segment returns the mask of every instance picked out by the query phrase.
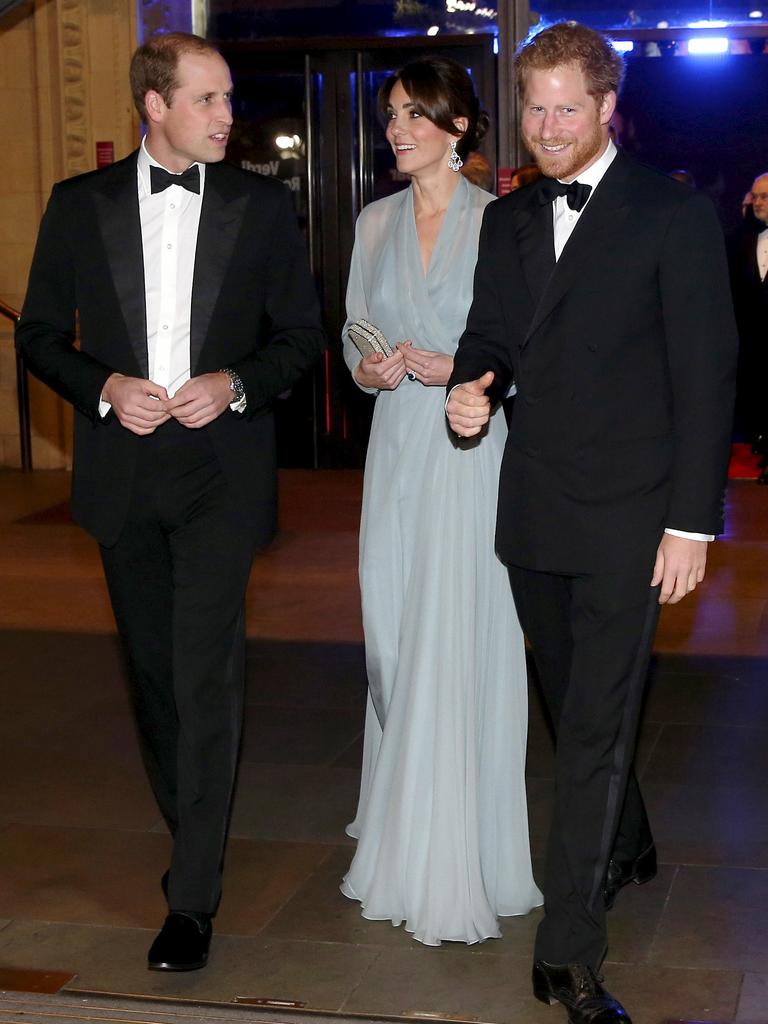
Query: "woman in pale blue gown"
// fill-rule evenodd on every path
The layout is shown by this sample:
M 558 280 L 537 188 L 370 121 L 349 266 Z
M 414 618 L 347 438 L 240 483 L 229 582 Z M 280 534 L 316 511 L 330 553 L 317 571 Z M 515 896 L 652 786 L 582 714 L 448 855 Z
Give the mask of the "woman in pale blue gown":
M 377 396 L 365 469 L 359 565 L 369 691 L 359 807 L 348 832 L 359 841 L 341 892 L 360 901 L 364 917 L 401 924 L 419 940 L 435 946 L 445 939 L 472 943 L 500 935 L 497 916 L 525 914 L 542 901 L 531 872 L 524 774 L 527 727 L 526 674 L 523 641 L 505 571 L 493 547 L 499 467 L 507 429 L 500 409 L 480 442 L 458 442 L 448 429 L 444 415 L 445 387 L 469 308 L 483 208 L 494 199 L 458 174 L 461 157 L 476 147 L 485 126 L 467 71 L 449 59 L 429 58 L 412 63 L 385 83 L 379 101 L 399 170 L 411 176 L 410 188 L 367 206 L 358 219 L 348 287 L 344 355 L 357 385 Z M 394 356 L 361 356 L 347 336 L 349 324 L 362 318 L 376 325 L 396 348 Z

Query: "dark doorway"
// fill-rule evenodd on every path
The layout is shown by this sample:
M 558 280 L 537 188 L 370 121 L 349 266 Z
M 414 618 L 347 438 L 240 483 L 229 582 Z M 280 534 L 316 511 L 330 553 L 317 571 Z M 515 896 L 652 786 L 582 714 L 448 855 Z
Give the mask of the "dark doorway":
M 321 298 L 331 347 L 313 374 L 276 403 L 279 460 L 282 467 L 361 466 L 364 457 L 373 402 L 352 384 L 341 351 L 341 329 L 345 320 L 344 299 L 356 217 L 365 204 L 407 184 L 396 177 L 393 160 L 376 114 L 376 92 L 386 75 L 426 51 L 458 59 L 471 72 L 481 101 L 493 119 L 496 107 L 496 70 L 492 35 L 461 36 L 356 40 L 294 40 L 265 43 L 219 43 L 232 69 L 235 86 L 235 127 L 227 159 L 281 180 L 291 189 Z M 496 164 L 496 138 L 493 132 L 484 139 L 483 151 L 493 168 Z

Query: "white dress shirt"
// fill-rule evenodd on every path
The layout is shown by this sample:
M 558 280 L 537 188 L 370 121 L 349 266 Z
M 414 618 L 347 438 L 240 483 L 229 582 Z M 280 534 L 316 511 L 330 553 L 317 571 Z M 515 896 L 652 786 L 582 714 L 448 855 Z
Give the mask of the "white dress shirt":
M 137 181 L 143 257 L 149 380 L 165 388 L 170 399 L 190 377 L 190 327 L 192 292 L 198 230 L 205 186 L 205 164 L 199 162 L 200 190 L 198 195 L 174 183 L 161 192 L 151 193 L 150 166 L 162 166 L 148 152 L 145 138 L 141 144 L 137 160 Z M 102 418 L 109 411 L 110 405 L 102 400 L 98 406 Z M 239 412 L 245 408 L 245 399 L 231 404 L 232 409 Z
M 768 270 L 768 227 L 760 232 L 757 238 L 757 261 L 761 280 L 765 281 Z
M 588 205 L 605 173 L 617 155 L 617 150 L 612 140 L 609 140 L 607 147 L 601 156 L 591 165 L 574 179 L 592 187 L 587 201 L 581 211 L 572 210 L 568 205 L 566 196 L 558 196 L 553 203 L 553 219 L 555 259 L 559 259 L 580 217 Z M 689 539 L 703 541 L 713 541 L 714 536 L 666 528 L 665 533 Z M 768 236 L 768 230 L 764 233 Z

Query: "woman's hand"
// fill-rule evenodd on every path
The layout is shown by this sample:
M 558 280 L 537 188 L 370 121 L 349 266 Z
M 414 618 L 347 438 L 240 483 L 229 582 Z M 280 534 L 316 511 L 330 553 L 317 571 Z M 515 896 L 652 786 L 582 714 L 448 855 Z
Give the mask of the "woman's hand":
M 452 356 L 439 352 L 414 348 L 411 342 L 403 342 L 397 344 L 397 350 L 403 354 L 406 371 L 426 386 L 445 386 L 450 378 L 453 368 L 453 360 Z
M 363 358 L 354 369 L 353 374 L 355 381 L 363 387 L 381 390 L 395 390 L 406 375 L 405 359 L 401 351 L 396 351 L 391 357 L 385 358 L 381 353 L 375 353 Z

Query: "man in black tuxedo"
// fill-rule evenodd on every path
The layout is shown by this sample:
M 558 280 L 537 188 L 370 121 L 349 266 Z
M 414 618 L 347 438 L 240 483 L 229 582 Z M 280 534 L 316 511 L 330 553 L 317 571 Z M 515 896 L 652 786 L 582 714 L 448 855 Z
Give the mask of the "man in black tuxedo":
M 757 482 L 768 485 L 768 174 L 760 174 L 753 183 L 743 221 L 728 239 L 728 249 L 732 288 L 740 343 L 736 406 L 737 431 L 744 434 L 761 458 L 761 473 Z
M 562 1001 L 573 1024 L 613 1024 L 630 1020 L 621 1005 L 604 989 L 597 974 L 607 950 L 606 910 L 623 884 L 648 880 L 655 872 L 655 850 L 632 764 L 640 704 L 660 603 L 678 601 L 703 579 L 708 541 L 721 530 L 729 446 L 736 342 L 722 236 L 713 208 L 704 196 L 630 160 L 610 141 L 608 128 L 621 78 L 621 60 L 604 36 L 574 22 L 553 25 L 522 46 L 515 59 L 524 138 L 546 178 L 488 206 L 483 222 L 472 305 L 455 360 L 446 407 L 451 427 L 461 436 L 475 436 L 514 379 L 517 393 L 501 474 L 497 531 L 497 552 L 507 565 L 521 623 L 529 640 L 557 736 L 555 806 L 547 852 L 545 907 L 534 950 L 534 994 L 544 1002 Z
M 149 778 L 174 840 L 170 868 L 162 881 L 170 912 L 147 957 L 151 970 L 192 970 L 206 964 L 214 914 L 220 899 L 222 866 L 241 730 L 244 680 L 244 599 L 253 554 L 273 531 L 276 505 L 275 444 L 270 402 L 296 381 L 325 348 L 317 301 L 288 191 L 280 184 L 222 163 L 232 123 L 232 85 L 228 66 L 215 49 L 199 37 L 175 32 L 148 40 L 132 57 L 131 82 L 136 105 L 148 128 L 140 150 L 110 167 L 56 184 L 42 222 L 16 343 L 31 370 L 75 406 L 75 428 L 72 506 L 75 519 L 99 541 L 116 622 L 127 650 L 135 710 Z M 79 317 L 80 347 L 73 347 Z

